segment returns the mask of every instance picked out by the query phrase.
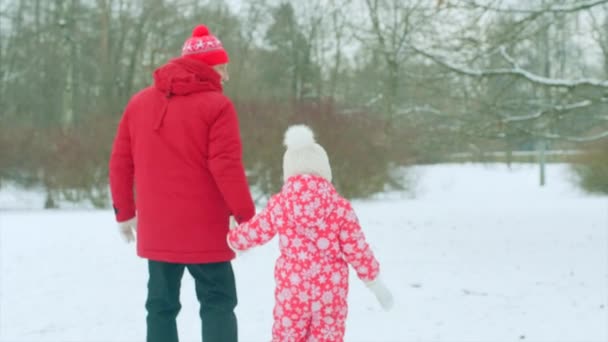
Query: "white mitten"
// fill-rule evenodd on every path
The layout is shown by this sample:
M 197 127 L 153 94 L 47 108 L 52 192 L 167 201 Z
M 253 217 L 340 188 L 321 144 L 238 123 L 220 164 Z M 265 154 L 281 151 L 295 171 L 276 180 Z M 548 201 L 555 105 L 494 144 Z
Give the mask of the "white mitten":
M 135 241 L 135 236 L 134 232 L 136 232 L 137 228 L 137 217 L 132 218 L 132 219 L 118 223 L 120 232 L 125 242 L 129 243 Z
M 382 281 L 378 275 L 375 280 L 365 282 L 366 285 L 370 290 L 376 297 L 382 308 L 386 311 L 391 310 L 394 304 L 394 300 L 392 294 Z

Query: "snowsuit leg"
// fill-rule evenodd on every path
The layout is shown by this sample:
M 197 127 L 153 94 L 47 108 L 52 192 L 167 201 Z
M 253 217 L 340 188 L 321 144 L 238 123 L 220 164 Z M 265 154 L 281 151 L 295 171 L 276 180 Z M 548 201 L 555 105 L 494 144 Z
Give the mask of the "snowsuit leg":
M 307 342 L 341 342 L 344 340 L 346 319 L 348 310 L 347 302 L 348 286 L 348 266 L 343 262 L 332 262 L 330 263 L 324 263 L 322 267 L 324 271 L 317 277 L 315 277 L 312 302 L 312 322 L 310 332 L 310 336 Z
M 310 300 L 310 286 L 303 277 L 302 272 L 303 268 L 292 260 L 284 257 L 280 257 L 275 267 L 275 278 L 276 282 L 275 295 L 275 306 L 273 312 L 274 321 L 272 331 L 272 342 L 305 342 L 308 334 L 312 315 L 309 302 Z
M 348 266 L 344 261 L 332 262 L 305 261 L 301 262 L 281 257 L 278 261 L 275 270 L 275 277 L 277 285 L 275 292 L 275 302 L 273 332 L 273 342 L 341 342 L 344 338 L 346 317 L 348 309 L 347 305 L 348 283 Z M 319 270 L 318 274 L 310 274 L 311 269 Z M 314 262 L 315 267 L 311 267 Z
M 272 342 L 305 342 L 309 333 L 309 328 L 311 319 L 311 315 L 303 311 L 301 307 L 297 306 L 295 307 L 289 303 L 276 303 L 273 313 L 274 317 L 274 321 L 272 331 Z

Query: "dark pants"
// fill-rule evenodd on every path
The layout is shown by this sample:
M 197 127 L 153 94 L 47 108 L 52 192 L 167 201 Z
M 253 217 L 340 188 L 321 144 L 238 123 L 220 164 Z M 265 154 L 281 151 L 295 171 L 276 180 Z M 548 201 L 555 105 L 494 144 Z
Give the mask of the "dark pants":
M 185 267 L 195 280 L 196 294 L 200 304 L 200 315 L 202 322 L 202 342 L 237 342 L 237 323 L 234 311 L 237 301 L 234 274 L 230 262 L 203 264 L 193 264 L 189 265 L 160 262 L 149 260 L 148 264 L 149 270 L 148 295 L 146 303 L 147 315 L 147 342 L 178 342 L 176 318 L 181 308 L 179 299 L 181 282 Z

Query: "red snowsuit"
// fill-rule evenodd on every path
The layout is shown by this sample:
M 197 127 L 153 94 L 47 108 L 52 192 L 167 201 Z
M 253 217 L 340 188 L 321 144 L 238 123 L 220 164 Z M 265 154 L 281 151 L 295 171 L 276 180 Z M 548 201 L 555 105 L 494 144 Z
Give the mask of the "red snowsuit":
M 229 245 L 238 250 L 243 250 L 265 243 L 278 233 L 281 253 L 275 267 L 276 288 L 275 293 L 274 323 L 272 333 L 274 342 L 334 342 L 343 340 L 347 313 L 348 273 L 348 264 L 353 266 L 359 278 L 367 281 L 375 279 L 379 272 L 379 264 L 366 241 L 356 216 L 349 202 L 340 196 L 329 182 L 321 177 L 310 175 L 298 175 L 289 178 L 279 194 L 273 195 L 265 209 L 251 220 L 230 231 L 228 237 Z

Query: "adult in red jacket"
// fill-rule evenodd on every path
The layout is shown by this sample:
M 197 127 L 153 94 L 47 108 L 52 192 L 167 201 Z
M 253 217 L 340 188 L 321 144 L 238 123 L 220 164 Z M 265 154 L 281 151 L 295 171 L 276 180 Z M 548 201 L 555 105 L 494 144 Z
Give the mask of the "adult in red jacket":
M 126 241 L 134 240 L 133 231 L 137 229 L 137 253 L 148 260 L 149 271 L 147 309 L 147 341 L 177 342 L 176 317 L 180 309 L 179 294 L 181 279 L 186 267 L 195 279 L 197 296 L 200 302 L 204 342 L 220 341 L 224 342 L 237 341 L 236 319 L 234 313 L 237 299 L 233 272 L 230 262 L 235 256 L 226 241 L 230 215 L 234 216 L 237 222 L 245 222 L 255 214 L 242 161 L 242 149 L 237 116 L 232 103 L 222 92 L 222 82 L 228 80 L 227 65 L 229 58 L 220 41 L 203 25 L 195 28 L 191 37 L 186 40 L 180 57 L 172 60 L 154 72 L 154 84 L 134 95 L 127 105 L 116 135 L 110 161 L 110 183 L 116 218 Z

